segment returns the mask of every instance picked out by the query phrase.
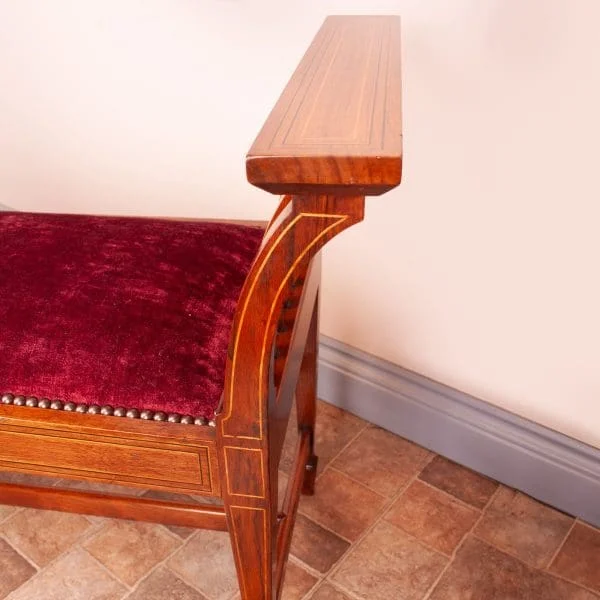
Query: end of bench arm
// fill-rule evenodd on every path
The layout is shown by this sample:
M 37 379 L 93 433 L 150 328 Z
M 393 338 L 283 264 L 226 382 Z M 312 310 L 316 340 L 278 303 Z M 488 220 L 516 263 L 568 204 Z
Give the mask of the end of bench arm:
M 267 578 L 259 581 L 233 548 L 238 570 L 248 586 L 247 598 L 267 597 L 273 583 L 280 590 L 304 466 L 311 460 L 313 428 L 300 435 L 300 446 L 283 509 L 285 515 L 277 515 L 277 470 L 294 392 L 305 395 L 314 382 L 320 272 L 319 252 L 326 243 L 343 230 L 363 219 L 365 196 L 382 194 L 400 184 L 402 165 L 400 62 L 400 30 L 398 17 L 328 17 L 247 155 L 247 173 L 249 182 L 271 193 L 285 194 L 266 231 L 264 241 L 244 285 L 236 311 L 228 359 L 222 410 L 216 420 L 219 458 L 225 478 L 223 494 L 226 501 L 229 527 L 239 535 L 259 539 L 266 527 L 274 535 L 256 545 L 256 568 Z M 296 388 L 300 372 L 311 381 Z M 274 565 L 274 570 L 263 568 L 267 563 Z
M 249 151 L 246 163 L 248 181 L 258 187 L 275 194 L 379 195 L 400 184 L 402 169 L 401 91 L 400 62 L 400 18 L 391 16 L 334 16 L 327 19 L 309 48 Z

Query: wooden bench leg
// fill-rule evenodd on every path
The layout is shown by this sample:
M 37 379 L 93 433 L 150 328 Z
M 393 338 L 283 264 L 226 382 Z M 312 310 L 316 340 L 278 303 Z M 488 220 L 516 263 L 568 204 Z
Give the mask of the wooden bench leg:
M 298 382 L 296 390 L 296 400 L 299 431 L 310 433 L 310 450 L 309 457 L 306 463 L 304 479 L 301 492 L 305 495 L 314 495 L 315 483 L 317 471 L 318 459 L 314 451 L 316 415 L 318 339 L 319 319 L 319 295 L 317 294 L 303 358 Z
M 228 522 L 241 595 L 241 600 L 275 600 L 274 586 L 272 569 L 273 563 L 273 525 L 271 519 L 272 513 L 270 507 L 246 506 L 237 506 L 226 502 L 225 509 L 228 516 Z

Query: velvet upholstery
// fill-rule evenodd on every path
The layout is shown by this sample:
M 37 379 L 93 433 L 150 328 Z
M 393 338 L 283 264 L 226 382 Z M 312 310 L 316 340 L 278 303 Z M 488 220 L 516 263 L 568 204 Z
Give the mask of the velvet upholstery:
M 134 218 L 16 213 L 0 213 L 0 392 L 79 403 L 170 412 L 211 418 L 222 394 L 227 348 L 237 299 L 263 236 L 262 228 L 231 224 Z

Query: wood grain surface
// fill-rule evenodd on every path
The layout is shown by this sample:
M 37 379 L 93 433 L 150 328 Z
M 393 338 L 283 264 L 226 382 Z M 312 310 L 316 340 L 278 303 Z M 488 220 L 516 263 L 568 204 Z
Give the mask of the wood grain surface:
M 313 193 L 347 195 L 378 195 L 398 185 L 401 179 L 402 163 L 400 44 L 400 18 L 395 16 L 333 16 L 327 18 L 301 62 L 247 155 L 247 176 L 250 183 L 273 193 Z

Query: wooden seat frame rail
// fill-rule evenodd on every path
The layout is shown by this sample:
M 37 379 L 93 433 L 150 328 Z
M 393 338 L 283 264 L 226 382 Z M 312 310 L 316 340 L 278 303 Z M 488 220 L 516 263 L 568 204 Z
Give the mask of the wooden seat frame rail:
M 212 427 L 94 415 L 0 404 L 0 470 L 198 495 L 221 497 L 223 506 L 112 495 L 65 488 L 0 483 L 0 503 L 226 531 L 230 532 L 242 600 L 273 600 L 280 597 L 300 494 L 314 494 L 317 461 L 314 448 L 317 356 L 319 317 L 320 249 L 337 234 L 363 219 L 365 196 L 382 194 L 401 182 L 402 146 L 400 104 L 400 42 L 398 17 L 328 17 L 247 155 L 247 175 L 250 183 L 282 197 L 239 297 L 230 341 L 223 398 Z M 278 468 L 294 398 L 299 442 L 286 491 L 278 490 Z

